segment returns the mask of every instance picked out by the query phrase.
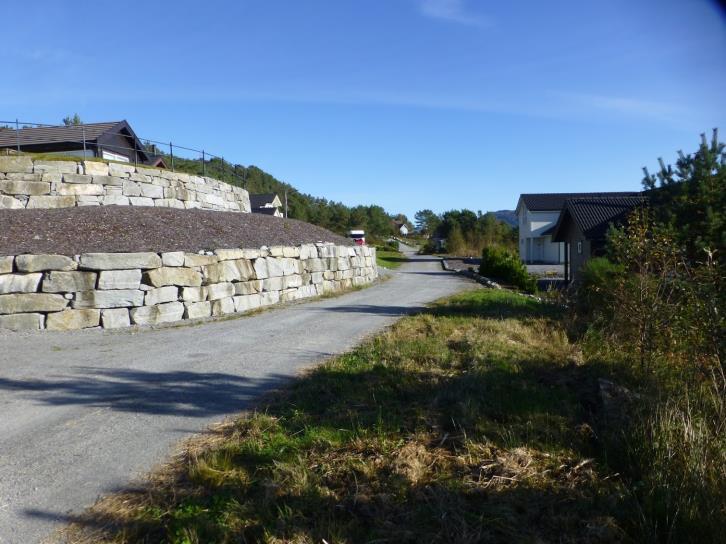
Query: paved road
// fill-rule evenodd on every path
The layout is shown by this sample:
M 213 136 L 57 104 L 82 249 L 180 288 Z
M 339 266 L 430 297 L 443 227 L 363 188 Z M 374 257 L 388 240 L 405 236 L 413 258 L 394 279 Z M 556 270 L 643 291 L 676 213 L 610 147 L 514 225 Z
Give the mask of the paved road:
M 339 297 L 276 309 L 254 316 L 196 326 L 131 332 L 80 331 L 71 334 L 45 332 L 20 335 L 0 333 L 0 543 L 36 543 L 102 495 L 114 491 L 144 473 L 167 456 L 178 441 L 246 407 L 255 396 L 295 375 L 299 370 L 329 356 L 346 351 L 365 337 L 430 301 L 465 287 L 466 281 L 442 271 L 439 262 L 416 256 L 387 282 Z

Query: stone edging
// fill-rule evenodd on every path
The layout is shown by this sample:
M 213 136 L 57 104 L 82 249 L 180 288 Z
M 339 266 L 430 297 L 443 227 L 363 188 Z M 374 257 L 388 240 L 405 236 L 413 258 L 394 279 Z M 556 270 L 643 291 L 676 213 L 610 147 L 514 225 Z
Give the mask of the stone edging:
M 442 266 L 444 270 L 451 271 L 474 280 L 481 284 L 491 288 L 500 289 L 504 289 L 501 285 L 475 272 L 454 268 L 449 265 L 445 258 L 441 258 Z
M 88 253 L 70 257 L 59 255 L 24 255 L 0 257 L 0 329 L 23 330 L 41 329 L 66 330 L 103 327 L 107 329 L 141 325 L 150 325 L 245 312 L 269 305 L 320 295 L 370 283 L 378 276 L 374 248 L 366 246 L 337 246 L 326 242 L 287 247 L 279 246 L 256 249 L 218 249 L 212 252 L 189 253 L 181 252 L 155 253 Z
M 0 156 L 0 209 L 38 209 L 83 206 L 118 205 L 169 207 L 183 209 L 195 208 L 224 211 L 250 212 L 249 194 L 245 189 L 211 178 L 123 163 L 89 161 L 41 160 L 26 156 Z

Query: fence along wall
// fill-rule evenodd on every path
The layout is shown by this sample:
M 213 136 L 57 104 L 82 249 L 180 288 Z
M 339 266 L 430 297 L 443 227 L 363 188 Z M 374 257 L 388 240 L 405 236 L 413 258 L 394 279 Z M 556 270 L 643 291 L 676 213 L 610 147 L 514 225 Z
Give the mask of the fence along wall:
M 40 160 L 25 156 L 0 157 L 0 208 L 57 208 L 96 205 L 123 205 L 168 207 L 184 209 L 198 208 L 210 210 L 250 212 L 249 194 L 244 189 L 210 178 L 122 163 L 87 161 Z
M 0 257 L 0 329 L 22 330 L 37 329 L 64 330 L 99 327 L 110 329 L 139 325 L 150 325 L 245 312 L 277 303 L 296 300 L 367 284 L 377 277 L 374 248 L 363 246 L 353 247 L 319 243 L 297 246 L 254 249 L 221 249 L 203 254 L 178 252 L 162 253 L 89 253 L 71 257 L 59 255 L 24 255 Z

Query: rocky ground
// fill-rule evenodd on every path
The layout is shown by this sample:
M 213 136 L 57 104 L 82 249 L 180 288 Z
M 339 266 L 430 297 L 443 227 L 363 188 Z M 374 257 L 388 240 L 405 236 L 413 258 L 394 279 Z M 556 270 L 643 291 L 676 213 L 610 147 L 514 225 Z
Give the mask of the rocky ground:
M 300 221 L 257 214 L 150 207 L 103 206 L 54 209 L 38 209 L 0 210 L 0 255 L 39 254 L 50 253 L 70 256 L 90 252 L 153 252 L 184 251 L 194 252 L 204 249 L 273 246 L 278 245 L 291 246 L 322 241 L 350 245 L 352 241 L 320 227 Z

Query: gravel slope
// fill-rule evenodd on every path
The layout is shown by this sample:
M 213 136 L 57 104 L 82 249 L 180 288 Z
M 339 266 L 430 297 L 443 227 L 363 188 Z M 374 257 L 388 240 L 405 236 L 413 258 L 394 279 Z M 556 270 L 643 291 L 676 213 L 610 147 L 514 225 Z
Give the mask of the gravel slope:
M 224 248 L 258 248 L 264 245 L 296 245 L 321 241 L 350 246 L 353 241 L 310 223 L 258 214 L 201 210 L 182 210 L 167 208 L 119 206 L 95 206 L 57 209 L 0 210 L 0 255 L 14 255 L 28 253 L 51 253 L 71 256 L 86 252 L 197 251 Z
M 440 260 L 414 256 L 415 262 L 405 264 L 386 282 L 338 297 L 271 310 L 254 316 L 191 327 L 139 331 L 52 333 L 0 334 L 0 542 L 28 544 L 39 541 L 101 495 L 125 485 L 164 459 L 179 440 L 247 407 L 255 396 L 288 380 L 303 368 L 354 346 L 364 337 L 389 325 L 402 315 L 419 308 L 424 304 L 473 284 L 441 269 Z

